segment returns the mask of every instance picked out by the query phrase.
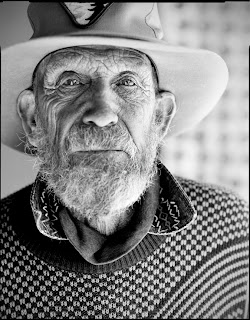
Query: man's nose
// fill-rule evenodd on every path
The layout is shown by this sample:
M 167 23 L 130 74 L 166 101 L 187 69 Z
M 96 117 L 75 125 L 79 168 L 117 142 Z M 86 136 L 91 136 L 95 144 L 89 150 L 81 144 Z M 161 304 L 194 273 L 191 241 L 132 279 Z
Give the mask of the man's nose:
M 100 127 L 110 126 L 115 125 L 118 121 L 118 117 L 111 105 L 112 103 L 113 102 L 104 101 L 103 97 L 102 99 L 97 99 L 93 100 L 90 104 L 90 108 L 86 110 L 82 117 L 82 122 L 85 124 L 90 125 L 94 125 L 93 124 Z

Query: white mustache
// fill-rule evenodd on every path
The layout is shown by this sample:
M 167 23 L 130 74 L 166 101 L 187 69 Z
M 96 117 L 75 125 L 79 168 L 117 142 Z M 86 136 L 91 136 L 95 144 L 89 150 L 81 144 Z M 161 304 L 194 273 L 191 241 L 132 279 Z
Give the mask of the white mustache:
M 124 128 L 118 125 L 103 129 L 95 126 L 82 127 L 80 128 L 75 126 L 71 129 L 68 137 L 66 138 L 68 143 L 68 150 L 71 154 L 72 152 L 85 151 L 111 151 L 123 151 L 133 158 L 134 158 L 138 150 L 132 138 L 127 129 Z

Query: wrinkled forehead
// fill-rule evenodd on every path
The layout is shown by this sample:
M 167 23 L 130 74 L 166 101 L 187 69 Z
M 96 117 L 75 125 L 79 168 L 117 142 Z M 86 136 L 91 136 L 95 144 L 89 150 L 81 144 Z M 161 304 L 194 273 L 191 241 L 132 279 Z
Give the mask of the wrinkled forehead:
M 56 71 L 60 71 L 62 69 L 66 67 L 79 67 L 80 63 L 85 62 L 90 68 L 92 63 L 99 62 L 106 66 L 107 68 L 117 66 L 125 66 L 129 68 L 138 67 L 151 68 L 151 62 L 146 54 L 131 48 L 126 48 L 106 46 L 82 46 L 78 47 L 72 47 L 61 49 L 57 51 L 51 53 L 44 58 L 38 65 L 37 70 L 39 73 L 48 75 Z

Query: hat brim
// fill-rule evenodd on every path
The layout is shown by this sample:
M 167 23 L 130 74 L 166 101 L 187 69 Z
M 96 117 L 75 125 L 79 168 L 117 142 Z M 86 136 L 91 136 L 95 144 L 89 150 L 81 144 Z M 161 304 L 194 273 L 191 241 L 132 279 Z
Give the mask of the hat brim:
M 193 49 L 177 46 L 169 46 L 165 41 L 142 38 L 133 38 L 118 34 L 96 33 L 92 32 L 88 34 L 85 31 L 85 34 L 77 33 L 60 36 L 45 37 L 27 41 L 2 50 L 2 75 L 1 98 L 1 132 L 2 142 L 8 146 L 24 153 L 24 144 L 22 141 L 24 134 L 19 115 L 16 110 L 16 103 L 18 95 L 24 90 L 31 86 L 32 76 L 34 70 L 38 63 L 48 54 L 59 49 L 67 47 L 89 45 L 106 45 L 120 47 L 133 48 L 145 53 L 151 58 L 157 68 L 160 89 L 172 92 L 176 96 L 177 112 L 172 122 L 168 137 L 174 136 L 183 132 L 191 128 L 204 118 L 216 104 L 225 90 L 228 79 L 228 69 L 223 59 L 215 53 L 207 50 L 197 49 Z

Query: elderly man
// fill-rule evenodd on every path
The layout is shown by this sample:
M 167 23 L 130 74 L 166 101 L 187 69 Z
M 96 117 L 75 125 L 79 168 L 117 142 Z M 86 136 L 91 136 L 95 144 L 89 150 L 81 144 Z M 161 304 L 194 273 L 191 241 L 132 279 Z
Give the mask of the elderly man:
M 2 262 L 2 301 L 1 314 L 3 318 L 179 318 L 224 318 L 234 315 L 241 320 L 247 306 L 246 292 L 247 280 L 247 208 L 242 200 L 221 188 L 173 177 L 160 160 L 160 152 L 166 136 L 184 131 L 202 119 L 216 103 L 223 92 L 227 81 L 227 69 L 222 59 L 212 52 L 169 46 L 162 38 L 163 34 L 156 3 L 109 3 L 94 5 L 87 3 L 30 3 L 29 16 L 35 33 L 30 41 L 4 50 L 2 132 L 3 143 L 35 156 L 39 172 L 34 184 L 2 200 L 3 255 Z M 25 145 L 17 143 L 17 135 L 21 131 L 26 136 Z

